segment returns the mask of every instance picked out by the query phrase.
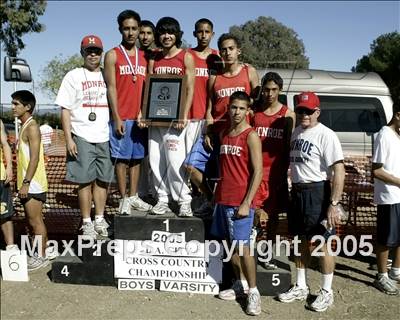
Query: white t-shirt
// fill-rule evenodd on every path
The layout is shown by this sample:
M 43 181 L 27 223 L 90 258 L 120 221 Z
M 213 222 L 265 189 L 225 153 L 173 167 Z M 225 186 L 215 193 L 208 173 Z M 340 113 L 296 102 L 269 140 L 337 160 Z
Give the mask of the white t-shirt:
M 63 80 L 58 93 L 55 103 L 60 106 L 71 111 L 71 132 L 76 135 L 83 138 L 89 142 L 94 143 L 99 143 L 109 141 L 109 129 L 108 125 L 109 119 L 109 109 L 108 105 L 106 84 L 104 80 L 101 72 L 92 72 L 84 68 L 76 68 L 67 73 Z M 92 111 L 96 114 L 96 121 L 89 121 L 89 115 Z
M 389 126 L 384 126 L 377 135 L 374 144 L 374 153 L 372 161 L 374 163 L 383 164 L 383 169 L 387 172 L 397 177 L 400 177 L 400 138 Z M 374 179 L 374 202 L 377 204 L 395 204 L 400 203 L 400 187 L 386 183 L 378 179 Z
M 336 162 L 344 159 L 341 145 L 339 139 L 333 131 L 319 122 L 317 125 L 311 128 L 303 129 L 300 125 L 294 129 L 291 139 L 290 161 L 291 177 L 293 183 L 307 183 L 324 181 L 331 179 L 331 171 L 330 166 Z
M 44 146 L 50 145 L 51 144 L 51 140 L 53 132 L 53 131 L 52 127 L 47 124 L 44 124 L 40 126 L 41 139 Z

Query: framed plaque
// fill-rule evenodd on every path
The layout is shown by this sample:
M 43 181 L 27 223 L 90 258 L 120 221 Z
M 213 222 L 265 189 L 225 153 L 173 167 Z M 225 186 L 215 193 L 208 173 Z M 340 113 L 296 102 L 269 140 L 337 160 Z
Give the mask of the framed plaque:
M 186 77 L 177 75 L 153 74 L 149 74 L 146 78 L 142 112 L 143 121 L 144 121 L 153 126 L 170 126 L 172 121 L 177 121 L 182 118 L 186 99 Z

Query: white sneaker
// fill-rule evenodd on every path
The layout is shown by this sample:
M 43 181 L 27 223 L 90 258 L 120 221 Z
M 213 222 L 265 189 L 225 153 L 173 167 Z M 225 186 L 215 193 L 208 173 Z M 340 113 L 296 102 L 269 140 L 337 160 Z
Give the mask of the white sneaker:
M 240 280 L 236 280 L 233 284 L 231 288 L 219 292 L 218 297 L 219 298 L 223 300 L 228 300 L 228 301 L 232 300 L 236 300 L 238 298 L 242 298 L 247 296 L 248 292 L 248 288 L 244 289 L 242 284 Z
M 28 257 L 27 262 L 28 268 L 28 272 L 34 271 L 47 266 L 49 264 L 49 260 L 45 257 L 39 257 L 36 253 L 32 256 Z
M 80 229 L 81 230 L 83 235 L 91 238 L 96 239 L 97 235 L 96 231 L 94 230 L 94 226 L 92 222 L 85 222 L 87 223 L 83 223 Z
M 193 213 L 191 207 L 191 202 L 185 202 L 180 204 L 179 212 L 178 216 L 181 217 L 192 217 L 193 215 Z
M 139 197 L 135 195 L 136 196 L 128 197 L 131 207 L 135 210 L 143 212 L 147 212 L 151 210 L 152 208 L 152 206 L 144 201 Z
M 333 294 L 333 292 L 329 292 L 322 288 L 317 292 L 317 298 L 307 307 L 312 310 L 318 312 L 322 312 L 328 309 L 328 307 L 332 306 L 334 301 Z
M 256 316 L 260 314 L 261 314 L 261 299 L 260 294 L 257 289 L 256 291 L 249 292 L 247 299 L 247 304 L 246 313 L 249 315 Z
M 124 197 L 119 200 L 119 208 L 117 214 L 122 215 L 130 215 L 131 213 L 131 205 L 130 201 L 128 197 Z
M 156 215 L 163 215 L 167 213 L 172 212 L 168 205 L 168 203 L 162 201 L 158 201 L 156 205 L 151 209 L 150 213 Z
M 267 270 L 274 270 L 278 268 L 278 266 L 274 263 L 272 262 L 275 260 L 270 260 L 265 262 L 261 265 Z
M 104 217 L 100 222 L 97 222 L 95 219 L 94 225 L 94 229 L 96 233 L 102 237 L 108 237 L 108 230 L 109 224 L 105 221 Z
M 397 287 L 396 283 L 388 277 L 381 275 L 377 274 L 375 279 L 373 283 L 374 286 L 381 291 L 389 295 L 397 295 L 399 294 L 399 290 Z
M 59 256 L 59 252 L 57 251 L 55 246 L 48 246 L 45 250 L 46 258 L 51 261 L 52 260 L 53 260 Z
M 296 284 L 293 286 L 287 291 L 278 295 L 278 300 L 282 302 L 287 303 L 297 300 L 301 301 L 306 300 L 309 294 L 309 288 L 301 288 Z

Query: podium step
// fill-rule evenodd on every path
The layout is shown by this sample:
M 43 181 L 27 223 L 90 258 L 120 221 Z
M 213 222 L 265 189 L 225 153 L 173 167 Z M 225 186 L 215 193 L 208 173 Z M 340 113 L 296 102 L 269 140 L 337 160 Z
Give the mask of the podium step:
M 285 268 L 281 268 L 279 267 L 275 269 L 266 269 L 259 265 L 257 265 L 257 286 L 259 291 L 262 296 L 276 296 L 281 293 L 286 292 L 290 288 L 291 284 L 291 272 Z
M 160 216 L 152 215 L 136 211 L 132 211 L 132 214 L 128 216 L 115 216 L 114 221 L 114 239 L 131 240 L 133 239 L 138 240 L 147 240 L 151 239 L 152 232 L 155 230 L 160 231 L 168 231 L 172 233 L 180 233 L 184 232 L 186 241 L 196 240 L 200 242 L 204 242 L 204 226 L 203 222 L 200 218 L 194 217 L 181 218 L 172 213 Z
M 272 262 L 276 267 L 265 268 L 263 262 L 259 260 L 258 261 L 256 269 L 257 275 L 256 273 L 257 288 L 262 296 L 275 296 L 288 290 L 291 285 L 291 269 L 288 258 L 285 254 L 284 246 L 281 246 L 280 251 L 278 251 L 279 255 L 274 255 Z M 223 281 L 220 286 L 220 290 L 224 290 L 230 288 L 235 278 L 231 262 L 224 262 L 223 269 Z M 275 245 L 273 247 L 273 253 L 277 253 Z M 257 254 L 254 259 L 258 259 Z
M 114 266 L 113 261 L 109 262 L 95 260 L 88 262 L 83 262 L 78 256 L 66 255 L 56 258 L 52 264 L 51 276 L 53 282 L 57 283 L 76 284 L 94 285 L 111 286 L 115 286 L 114 271 Z
M 87 247 L 83 248 L 80 257 L 78 251 L 77 254 L 81 260 L 85 263 L 90 262 L 94 263 L 98 262 L 102 263 L 111 264 L 113 263 L 114 259 L 112 255 L 115 254 L 115 248 L 112 246 L 113 242 L 112 243 L 109 239 L 105 240 L 95 240 L 93 245 L 88 248 Z M 84 245 L 89 244 L 88 242 L 83 242 Z

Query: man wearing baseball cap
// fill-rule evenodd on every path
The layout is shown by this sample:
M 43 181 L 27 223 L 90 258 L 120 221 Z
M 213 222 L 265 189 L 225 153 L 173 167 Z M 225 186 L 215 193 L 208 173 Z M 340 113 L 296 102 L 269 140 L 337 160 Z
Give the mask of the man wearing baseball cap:
M 292 184 L 291 203 L 288 212 L 289 229 L 293 236 L 298 236 L 301 241 L 299 250 L 300 255 L 294 257 L 297 271 L 296 284 L 286 292 L 279 295 L 278 299 L 282 302 L 291 302 L 295 300 L 306 300 L 310 292 L 306 282 L 306 271 L 310 250 L 316 249 L 308 244 L 314 243 L 317 235 L 322 245 L 320 261 L 322 276 L 321 289 L 317 292 L 315 300 L 308 303 L 306 307 L 311 310 L 319 312 L 324 311 L 333 304 L 333 297 L 332 284 L 334 268 L 334 258 L 331 254 L 332 250 L 327 247 L 326 239 L 321 236 L 326 234 L 326 229 L 332 229 L 329 233 L 334 234 L 334 227 L 340 220 L 337 207 L 341 198 L 344 184 L 345 172 L 343 161 L 343 152 L 338 138 L 334 132 L 318 121 L 321 112 L 319 97 L 312 92 L 303 92 L 296 97 L 296 105 L 295 112 L 297 116 L 298 125 L 293 132 L 291 139 L 290 154 L 290 164 Z M 325 219 L 327 223 L 327 228 L 320 224 Z
M 108 185 L 113 178 L 113 166 L 111 161 L 109 145 L 109 111 L 107 97 L 107 89 L 100 66 L 103 50 L 102 40 L 94 35 L 89 35 L 82 38 L 80 50 L 84 60 L 83 67 L 76 68 L 67 73 L 62 82 L 55 103 L 61 107 L 61 117 L 67 148 L 67 172 L 66 179 L 79 185 L 78 194 L 80 209 L 83 218 L 82 229 L 84 235 L 94 238 L 98 236 L 104 237 L 108 236 L 108 225 L 104 218 L 104 214 Z M 90 217 L 92 201 L 93 199 L 95 207 L 95 219 L 94 224 Z

